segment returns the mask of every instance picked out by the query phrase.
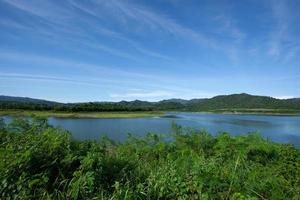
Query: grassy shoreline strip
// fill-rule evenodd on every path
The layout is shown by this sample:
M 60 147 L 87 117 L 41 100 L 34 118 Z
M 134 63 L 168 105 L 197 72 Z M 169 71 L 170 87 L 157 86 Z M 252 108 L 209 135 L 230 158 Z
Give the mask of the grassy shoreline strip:
M 0 116 L 8 115 L 9 116 L 30 116 L 34 115 L 42 117 L 46 117 L 69 118 L 132 118 L 153 117 L 158 117 L 163 116 L 169 111 L 143 111 L 121 112 L 66 112 L 44 111 L 39 111 L 17 110 L 0 110 Z M 177 112 L 206 113 L 225 114 L 248 115 L 260 115 L 281 116 L 300 116 L 300 110 L 283 110 L 277 109 L 279 110 L 267 109 L 219 109 L 221 110 L 199 111 L 174 111 Z M 173 110 L 169 112 L 174 112 Z
M 15 110 L 0 110 L 0 116 L 8 115 L 9 116 L 31 116 L 33 115 L 43 117 L 47 117 L 68 118 L 131 118 L 150 117 L 154 117 L 163 116 L 165 112 L 153 111 L 147 111 L 141 112 L 143 111 L 135 112 L 62 112 L 42 111 L 35 111 Z

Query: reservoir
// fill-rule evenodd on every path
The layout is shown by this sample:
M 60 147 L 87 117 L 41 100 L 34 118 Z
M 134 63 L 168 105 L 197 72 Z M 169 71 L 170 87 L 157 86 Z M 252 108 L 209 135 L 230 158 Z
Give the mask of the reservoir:
M 127 138 L 129 134 L 140 137 L 144 136 L 148 133 L 163 134 L 167 134 L 171 132 L 173 123 L 184 127 L 188 127 L 197 130 L 205 130 L 214 135 L 218 134 L 222 132 L 227 132 L 233 135 L 245 134 L 251 132 L 259 132 L 263 137 L 275 142 L 284 143 L 290 143 L 300 147 L 300 116 L 281 116 L 259 115 L 247 115 L 225 114 L 197 113 L 173 112 L 161 117 L 142 118 L 104 119 L 78 118 L 48 118 L 50 124 L 52 125 L 61 127 L 62 129 L 70 131 L 75 139 L 83 140 L 88 139 L 99 139 L 104 136 L 107 136 L 112 139 L 118 141 L 123 141 Z M 3 117 L 8 121 L 11 117 Z

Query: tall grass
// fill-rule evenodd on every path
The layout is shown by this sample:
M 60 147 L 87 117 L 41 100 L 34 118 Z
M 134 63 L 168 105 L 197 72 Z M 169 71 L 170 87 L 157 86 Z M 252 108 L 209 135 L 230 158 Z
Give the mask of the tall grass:
M 17 119 L 7 125 L 0 120 L 0 199 L 7 199 L 152 199 L 271 199 L 300 199 L 300 150 L 289 144 L 276 144 L 265 140 L 256 133 L 233 137 L 227 133 L 222 133 L 215 137 L 204 131 L 185 130 L 175 125 L 171 140 L 155 134 L 149 134 L 143 138 L 136 138 L 131 136 L 123 143 L 116 143 L 106 138 L 98 141 L 75 141 L 69 133 L 48 125 L 46 119 L 36 118 L 32 120 Z

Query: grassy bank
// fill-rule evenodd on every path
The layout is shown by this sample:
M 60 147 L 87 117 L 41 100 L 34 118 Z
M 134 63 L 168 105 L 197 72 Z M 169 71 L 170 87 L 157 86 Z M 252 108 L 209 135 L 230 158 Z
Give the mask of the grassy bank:
M 30 116 L 34 115 L 40 117 L 48 117 L 69 118 L 130 118 L 149 117 L 161 116 L 165 114 L 163 112 L 155 111 L 145 111 L 125 112 L 64 112 L 44 111 L 37 111 L 17 110 L 0 110 L 0 116 L 6 115 L 13 116 Z
M 0 199 L 149 199 L 216 199 L 247 200 L 264 199 L 299 199 L 300 193 L 300 150 L 291 145 L 272 143 L 263 139 L 258 134 L 249 134 L 237 137 L 224 133 L 215 137 L 205 132 L 185 131 L 175 125 L 172 137 L 175 139 L 168 142 L 157 135 L 151 134 L 144 138 L 137 138 L 129 137 L 126 142 L 119 144 L 107 139 L 99 141 L 77 141 L 72 139 L 70 134 L 49 126 L 44 119 L 36 119 L 29 121 L 22 119 L 16 119 L 9 126 L 0 121 Z
M 0 110 L 0 116 L 8 115 L 9 116 L 30 116 L 47 117 L 70 118 L 131 118 L 150 117 L 163 116 L 169 111 L 136 111 L 128 112 L 124 111 L 120 112 L 67 112 L 45 111 L 40 111 L 18 110 Z M 300 110 L 276 109 L 219 109 L 215 110 L 205 111 L 208 113 L 236 114 L 243 114 L 264 115 L 280 115 L 295 116 L 300 115 Z M 186 112 L 192 112 L 190 111 L 183 111 Z M 168 112 L 174 112 L 173 110 Z

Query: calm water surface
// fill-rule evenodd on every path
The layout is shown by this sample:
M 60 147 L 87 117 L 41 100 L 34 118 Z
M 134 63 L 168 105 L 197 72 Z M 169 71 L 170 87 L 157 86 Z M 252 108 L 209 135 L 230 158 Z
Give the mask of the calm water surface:
M 143 136 L 149 132 L 161 134 L 169 133 L 171 131 L 172 123 L 175 122 L 176 124 L 197 129 L 204 129 L 213 134 L 216 134 L 220 132 L 228 132 L 234 135 L 238 135 L 256 131 L 260 132 L 264 137 L 276 142 L 287 143 L 292 143 L 299 147 L 300 145 L 300 116 L 274 116 L 252 115 L 241 115 L 219 114 L 193 113 L 187 113 L 177 112 L 175 113 L 169 113 L 164 117 L 121 119 L 88 119 L 84 118 L 80 119 L 49 118 L 49 123 L 55 126 L 59 126 L 64 129 L 71 131 L 73 135 L 76 139 L 98 139 L 105 135 L 114 140 L 122 141 L 126 138 L 128 133 L 138 136 Z

